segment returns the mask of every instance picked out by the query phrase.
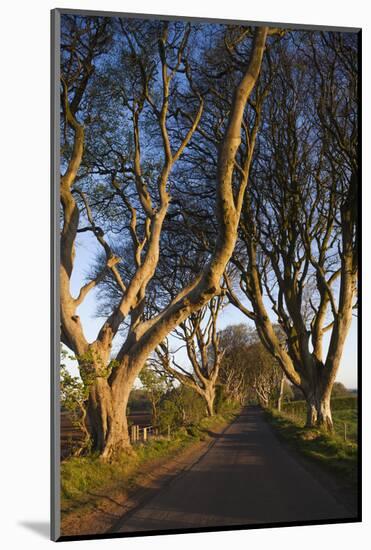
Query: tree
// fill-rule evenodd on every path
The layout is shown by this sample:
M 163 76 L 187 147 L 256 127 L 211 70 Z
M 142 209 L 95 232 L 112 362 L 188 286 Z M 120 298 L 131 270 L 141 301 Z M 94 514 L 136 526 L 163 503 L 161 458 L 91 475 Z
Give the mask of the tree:
M 105 460 L 130 447 L 125 411 L 130 391 L 149 355 L 177 325 L 219 293 L 221 277 L 235 245 L 239 218 L 251 164 L 253 144 L 244 147 L 245 160 L 242 169 L 236 170 L 235 160 L 240 148 L 243 114 L 259 75 L 267 34 L 267 27 L 256 28 L 243 77 L 236 88 L 218 157 L 215 218 L 218 229 L 214 249 L 207 262 L 186 288 L 151 318 L 143 317 L 146 294 L 159 262 L 161 233 L 169 209 L 171 173 L 185 151 L 197 128 L 204 109 L 204 99 L 193 78 L 188 45 L 192 30 L 189 24 L 114 19 L 113 29 L 108 29 L 107 21 L 100 18 L 63 16 L 62 49 L 62 134 L 65 138 L 60 188 L 62 211 L 60 288 L 61 292 L 61 338 L 63 343 L 75 353 L 83 381 L 89 389 L 89 424 L 94 448 Z M 120 298 L 114 303 L 94 342 L 87 341 L 77 310 L 90 292 L 106 278 L 110 277 L 119 290 Z M 75 260 L 77 235 L 92 234 L 104 253 L 103 268 L 82 286 L 76 297 L 71 294 L 71 281 Z M 131 250 L 135 260 L 130 263 L 125 252 L 125 263 L 116 253 L 105 232 L 121 226 L 128 236 L 124 250 Z M 113 362 L 111 357 L 112 341 L 124 324 L 126 331 L 124 341 Z M 176 110 L 180 102 L 188 110 L 188 119 L 179 126 L 176 122 Z M 115 44 L 106 66 L 100 57 L 110 40 Z M 114 75 L 113 88 L 100 86 L 102 72 L 107 76 Z M 143 126 L 148 144 L 153 137 L 152 159 L 147 165 L 148 145 L 144 147 Z M 122 104 L 122 116 L 117 120 L 117 110 L 109 110 L 113 102 Z M 106 211 L 119 222 L 114 227 L 107 222 Z M 83 189 L 87 184 L 92 190 L 89 197 Z M 101 151 L 95 152 L 95 140 Z
M 223 352 L 223 358 L 221 364 L 219 376 L 220 383 L 223 388 L 225 393 L 228 398 L 243 405 L 251 393 L 251 389 L 247 381 L 246 354 L 248 347 L 254 340 L 251 329 L 245 324 L 238 325 L 230 325 L 221 331 L 220 336 L 220 346 Z
M 139 375 L 140 381 L 147 395 L 152 407 L 152 424 L 157 425 L 158 421 L 158 406 L 163 396 L 166 392 L 169 385 L 164 375 L 160 374 L 151 368 L 148 365 L 142 369 Z
M 340 382 L 335 382 L 333 386 L 332 392 L 332 396 L 333 398 L 350 396 L 351 394 L 344 384 Z
M 202 398 L 190 388 L 181 384 L 179 386 L 169 390 L 161 401 L 159 408 L 159 428 L 162 433 L 167 433 L 168 429 L 174 430 L 183 427 L 188 427 L 199 422 L 204 416 L 204 406 Z
M 90 449 L 91 442 L 87 424 L 87 402 L 88 394 L 86 386 L 82 382 L 80 378 L 70 374 L 65 364 L 61 362 L 60 369 L 60 383 L 61 405 L 62 409 L 67 411 L 73 426 L 83 433 L 83 439 L 80 443 L 77 448 L 73 449 L 73 453 L 76 457 Z M 61 356 L 62 360 L 68 357 L 67 351 L 61 348 Z
M 281 385 L 283 378 L 283 373 L 277 362 L 262 345 L 257 331 L 247 325 L 241 324 L 227 326 L 221 333 L 221 348 L 223 352 L 220 374 L 220 381 L 225 387 L 226 392 L 234 399 L 242 403 L 255 395 L 262 406 L 267 407 L 273 404 L 276 405 L 280 397 Z
M 239 241 L 232 259 L 236 278 L 226 278 L 231 302 L 254 322 L 264 345 L 279 362 L 288 379 L 303 392 L 307 403 L 307 426 L 317 424 L 332 430 L 330 399 L 355 305 L 357 277 L 357 207 L 356 203 L 358 174 L 357 155 L 357 58 L 356 37 L 339 33 L 295 33 L 282 40 L 278 60 L 271 59 L 274 70 L 272 90 L 265 103 L 264 127 L 259 136 L 256 151 L 257 158 L 251 178 L 250 194 L 246 198 L 240 224 Z M 285 343 L 280 342 L 273 330 L 273 322 L 278 322 L 285 336 Z M 326 333 L 330 335 L 328 353 L 324 355 L 323 340 Z M 271 315 L 267 301 L 271 304 Z
M 216 388 L 220 366 L 223 354 L 219 347 L 220 338 L 217 329 L 217 320 L 222 304 L 223 299 L 219 295 L 211 300 L 208 304 L 198 311 L 192 314 L 175 329 L 173 333 L 180 341 L 184 342 L 192 369 L 191 372 L 180 365 L 170 349 L 168 340 L 161 343 L 156 349 L 156 354 L 151 360 L 173 378 L 177 380 L 182 384 L 196 391 L 205 401 L 208 416 L 214 416 L 214 402 L 216 394 Z
M 280 408 L 279 404 L 282 399 L 284 376 L 282 370 L 272 356 L 261 343 L 262 342 L 258 341 L 252 344 L 247 348 L 245 356 L 246 382 L 255 392 L 260 403 L 263 407 L 276 406 Z

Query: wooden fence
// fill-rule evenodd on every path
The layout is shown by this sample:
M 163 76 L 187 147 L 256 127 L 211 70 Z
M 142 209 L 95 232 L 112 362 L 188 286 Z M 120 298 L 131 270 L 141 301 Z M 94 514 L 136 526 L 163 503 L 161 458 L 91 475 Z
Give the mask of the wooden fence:
M 145 442 L 149 439 L 155 436 L 159 435 L 159 431 L 157 427 L 149 426 L 144 426 L 142 427 L 138 425 L 132 425 L 130 428 L 130 439 L 132 443 L 135 443 L 141 441 Z
M 68 412 L 66 411 L 61 411 L 61 456 L 62 460 L 68 458 L 73 453 L 74 449 L 79 448 L 84 436 L 80 429 L 74 425 Z M 151 421 L 151 415 L 146 411 L 138 411 L 128 415 L 128 420 L 133 423 L 129 428 L 130 441 L 134 443 L 141 441 L 146 441 L 155 435 L 158 435 L 158 428 L 155 428 L 148 423 Z M 135 428 L 135 436 L 133 436 L 134 432 Z

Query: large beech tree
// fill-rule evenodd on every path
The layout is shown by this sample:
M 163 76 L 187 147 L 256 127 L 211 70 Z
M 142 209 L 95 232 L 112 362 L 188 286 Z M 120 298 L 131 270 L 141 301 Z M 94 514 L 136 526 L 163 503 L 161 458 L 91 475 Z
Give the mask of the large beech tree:
M 144 314 L 146 294 L 159 262 L 161 234 L 171 198 L 171 179 L 174 167 L 187 152 L 187 147 L 193 138 L 204 110 L 204 98 L 192 75 L 193 28 L 189 24 L 114 20 L 109 30 L 107 21 L 97 18 L 63 17 L 62 48 L 62 113 L 63 157 L 60 190 L 62 210 L 61 243 L 61 339 L 76 355 L 82 379 L 89 387 L 89 426 L 94 447 L 104 459 L 111 459 L 119 452 L 130 447 L 126 417 L 126 406 L 133 383 L 151 353 L 177 325 L 219 293 L 222 275 L 235 246 L 239 219 L 249 175 L 253 143 L 245 145 L 241 154 L 241 128 L 247 103 L 259 77 L 268 29 L 262 26 L 254 31 L 249 53 L 241 79 L 235 90 L 224 127 L 218 157 L 215 216 L 217 231 L 214 248 L 206 264 L 184 289 L 156 314 L 148 318 Z M 77 310 L 92 289 L 108 276 L 113 278 L 121 293 L 93 341 L 88 341 Z M 71 291 L 71 280 L 79 248 L 76 243 L 81 233 L 92 234 L 103 251 L 105 262 L 102 270 L 84 284 L 75 296 Z M 103 225 L 103 210 L 109 208 L 118 224 L 128 237 L 126 249 L 134 254 L 120 258 L 115 252 L 112 228 Z M 112 353 L 113 339 L 124 325 L 125 338 L 113 361 Z M 180 103 L 188 115 L 177 124 L 176 111 Z M 121 114 L 109 108 L 114 101 L 121 104 Z M 88 98 L 98 99 L 99 108 L 90 108 Z M 244 157 L 244 163 L 236 170 L 236 154 Z M 101 143 L 100 153 L 96 153 L 95 142 Z M 108 117 L 102 116 L 106 108 Z
M 281 50 L 272 62 L 276 66 L 272 90 L 265 104 L 264 129 L 260 134 L 249 194 L 246 198 L 241 219 L 238 244 L 232 259 L 236 277 L 226 278 L 230 301 L 254 322 L 263 343 L 279 362 L 289 380 L 302 390 L 308 404 L 307 425 L 318 424 L 332 430 L 330 398 L 355 307 L 357 276 L 357 245 L 356 241 L 358 168 L 357 161 L 357 57 L 356 36 L 337 33 L 303 33 L 300 38 L 287 36 L 281 43 Z M 284 342 L 280 341 L 272 327 L 277 320 L 285 336 Z M 324 336 L 329 335 L 328 349 L 325 354 Z

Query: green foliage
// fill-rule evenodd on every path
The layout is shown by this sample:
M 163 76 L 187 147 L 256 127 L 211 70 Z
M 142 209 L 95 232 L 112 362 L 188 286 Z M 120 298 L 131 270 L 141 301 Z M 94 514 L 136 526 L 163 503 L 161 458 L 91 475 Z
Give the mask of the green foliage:
M 142 475 L 141 468 L 150 461 L 165 456 L 171 455 L 181 450 L 190 440 L 188 436 L 178 437 L 171 440 L 151 440 L 145 445 L 138 446 L 135 453 L 123 454 L 115 463 L 107 463 L 100 460 L 98 456 L 93 455 L 79 458 L 73 457 L 61 462 L 61 500 L 62 512 L 68 512 L 77 507 L 83 506 L 91 501 L 91 494 L 102 489 L 106 491 L 118 489 L 129 490 L 138 486 Z
M 151 411 L 151 404 L 149 400 L 148 396 L 145 390 L 141 389 L 133 389 L 130 394 L 128 405 L 128 409 L 130 412 L 143 411 Z
M 331 405 L 332 411 L 349 410 L 357 410 L 358 408 L 358 398 L 354 396 L 351 396 L 347 397 L 340 398 L 336 397 L 331 400 Z
M 178 427 L 182 424 L 182 420 L 181 413 L 178 407 L 172 398 L 165 398 L 161 404 L 159 410 L 158 424 L 161 433 L 165 433 L 168 427 L 173 430 Z
M 332 389 L 332 398 L 349 397 L 351 394 L 347 388 L 340 382 L 335 382 Z
M 346 436 L 348 440 L 356 442 L 358 437 L 358 411 L 355 409 L 344 409 L 342 410 L 335 410 L 333 413 L 333 421 L 334 425 L 335 433 L 340 436 L 345 433 L 345 429 L 344 424 L 346 424 Z
M 82 382 L 80 378 L 71 375 L 68 371 L 65 365 L 62 364 L 60 368 L 60 380 L 61 402 L 62 408 L 68 411 L 73 415 L 76 413 L 81 413 L 81 408 L 87 398 L 87 389 Z
M 163 374 L 158 373 L 153 369 L 147 366 L 140 371 L 139 378 L 144 390 L 149 393 L 154 393 L 161 396 L 167 389 L 168 387 L 167 377 Z
M 70 374 L 65 364 L 61 362 L 60 371 L 60 389 L 61 405 L 62 409 L 67 411 L 73 426 L 81 431 L 85 434 L 84 440 L 72 450 L 73 454 L 79 454 L 84 450 L 89 449 L 90 445 L 90 438 L 86 428 L 85 420 L 87 412 L 86 406 L 88 395 L 88 388 L 79 377 L 73 376 Z M 67 351 L 61 349 L 61 356 L 62 360 L 68 357 Z
M 191 425 L 187 427 L 187 432 L 192 438 L 199 439 L 203 439 L 203 434 L 199 426 L 197 425 Z
M 100 356 L 93 348 L 89 348 L 87 352 L 75 358 L 79 360 L 80 371 L 80 375 L 86 387 L 92 385 L 97 378 L 108 378 L 115 367 L 116 369 L 119 364 L 114 358 L 106 365 Z
M 241 405 L 227 394 L 224 386 L 218 385 L 216 388 L 216 392 L 214 404 L 216 414 L 224 415 L 228 415 L 229 413 L 233 413 L 237 411 L 241 408 Z
M 226 396 L 225 386 L 220 384 L 216 386 L 215 393 L 215 397 L 214 404 L 215 412 L 218 413 L 221 411 L 224 404 L 227 400 L 227 394 Z
M 326 433 L 318 429 L 307 429 L 303 427 L 303 423 L 299 420 L 295 420 L 284 413 L 280 413 L 276 411 L 265 411 L 266 416 L 278 433 L 283 438 L 298 451 L 315 462 L 320 464 L 328 470 L 341 477 L 350 483 L 355 484 L 357 480 L 357 465 L 358 447 L 356 443 L 351 441 L 344 441 L 340 435 Z
M 182 385 L 167 392 L 165 397 L 160 404 L 159 408 L 158 421 L 160 431 L 165 433 L 168 426 L 173 430 L 183 426 L 187 426 L 198 423 L 205 415 L 205 405 L 203 399 L 194 390 L 183 385 Z
M 67 369 L 66 365 L 62 362 L 60 366 L 60 381 L 61 403 L 62 407 L 68 411 L 73 415 L 77 413 L 81 414 L 81 409 L 84 405 L 84 403 L 88 396 L 88 389 L 79 377 L 72 376 Z M 63 349 L 61 351 L 61 357 L 62 361 L 67 358 L 74 359 L 74 357 L 68 355 L 67 351 Z
M 145 392 L 151 404 L 152 408 L 152 420 L 155 425 L 158 423 L 158 405 L 162 397 L 165 393 L 169 386 L 169 382 L 167 376 L 159 373 L 152 368 L 145 366 L 139 374 L 139 378 Z

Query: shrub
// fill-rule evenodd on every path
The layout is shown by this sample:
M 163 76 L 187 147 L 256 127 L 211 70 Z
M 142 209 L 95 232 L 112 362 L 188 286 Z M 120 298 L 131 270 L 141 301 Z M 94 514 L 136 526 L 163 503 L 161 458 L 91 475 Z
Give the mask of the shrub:
M 169 425 L 172 431 L 182 426 L 187 426 L 198 424 L 201 419 L 205 416 L 205 404 L 202 398 L 193 389 L 183 386 L 179 386 L 167 392 L 159 406 L 158 411 L 158 425 L 161 432 L 165 433 Z
M 178 408 L 172 399 L 164 399 L 159 407 L 158 424 L 160 432 L 165 433 L 169 425 L 171 430 L 173 430 L 181 424 L 181 417 L 180 412 Z

